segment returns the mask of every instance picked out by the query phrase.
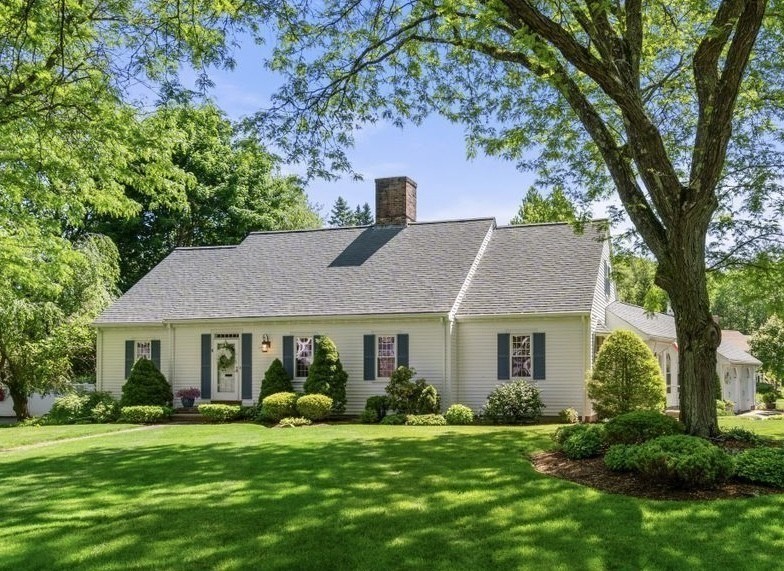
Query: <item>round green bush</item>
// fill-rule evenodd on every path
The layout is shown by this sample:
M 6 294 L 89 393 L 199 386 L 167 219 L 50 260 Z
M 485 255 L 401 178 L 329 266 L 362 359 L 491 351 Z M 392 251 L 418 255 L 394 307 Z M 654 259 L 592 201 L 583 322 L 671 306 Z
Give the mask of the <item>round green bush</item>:
M 560 422 L 566 424 L 575 424 L 579 422 L 579 414 L 577 410 L 573 408 L 565 408 L 560 411 L 558 415 Z
M 87 394 L 87 402 L 85 407 L 89 414 L 92 421 L 99 423 L 106 423 L 115 422 L 120 417 L 120 406 L 118 401 L 110 393 L 106 392 L 97 391 Z
M 635 457 L 635 466 L 639 472 L 653 481 L 662 482 L 674 487 L 689 488 L 699 488 L 712 487 L 725 481 L 733 475 L 734 465 L 732 458 L 721 449 L 704 439 L 686 435 L 673 435 L 659 437 L 640 445 Z
M 561 447 L 565 455 L 570 459 L 582 459 L 596 457 L 601 453 L 603 445 L 604 429 L 602 425 L 588 424 L 574 425 L 582 428 L 574 432 L 567 438 L 564 441 Z
M 119 404 L 123 407 L 152 405 L 150 406 L 171 406 L 173 401 L 173 394 L 170 386 L 163 375 L 151 360 L 143 358 L 136 362 L 127 381 L 122 388 L 122 397 Z
M 365 408 L 363 412 L 359 418 L 359 422 L 365 424 L 374 424 L 379 423 L 379 419 L 377 411 L 372 408 Z
M 524 380 L 516 380 L 496 387 L 488 397 L 487 402 L 483 410 L 483 418 L 498 424 L 518 424 L 534 422 L 540 418 L 544 405 L 541 399 L 539 390 L 535 385 Z
M 402 425 L 406 423 L 407 415 L 403 414 L 391 414 L 393 415 L 388 415 L 383 418 L 380 422 L 381 425 Z
M 415 369 L 400 365 L 392 374 L 388 384 L 385 388 L 388 398 L 388 407 L 400 414 L 432 414 L 440 412 L 440 397 L 435 387 L 428 384 L 426 380 L 421 378 L 415 381 L 411 380 L 417 374 Z
M 604 457 L 604 462 L 608 469 L 618 472 L 626 472 L 635 470 L 637 454 L 639 446 L 632 444 L 616 444 L 609 447 Z
M 281 427 L 291 428 L 312 425 L 312 422 L 310 419 L 299 417 L 288 417 L 281 419 L 278 424 Z
M 300 397 L 296 402 L 296 408 L 301 416 L 314 421 L 323 419 L 330 415 L 333 405 L 333 400 L 328 396 L 321 394 L 310 394 Z
M 469 425 L 473 423 L 474 419 L 473 411 L 467 406 L 460 404 L 454 404 L 447 410 L 444 416 L 448 424 L 453 425 Z
M 593 370 L 587 384 L 588 396 L 594 403 L 594 407 L 600 419 L 611 418 L 636 410 L 663 410 L 665 402 L 665 383 L 658 363 L 653 353 L 638 335 L 630 331 L 619 330 L 612 333 L 602 345 L 596 358 Z
M 371 421 L 373 423 L 378 422 L 385 417 L 389 408 L 389 398 L 383 395 L 376 395 L 368 398 L 366 402 L 366 410 L 371 409 L 375 415 L 375 420 Z
M 560 448 L 566 440 L 574 434 L 587 430 L 587 424 L 574 424 L 560 427 L 552 434 L 552 438 L 559 448 Z
M 412 426 L 445 426 L 447 423 L 446 419 L 440 414 L 423 414 L 419 415 L 406 415 L 405 425 Z
M 197 408 L 200 415 L 201 415 L 210 422 L 217 423 L 222 423 L 234 421 L 239 419 L 241 412 L 241 405 L 213 404 L 200 404 Z
M 137 423 L 150 424 L 162 422 L 171 416 L 173 409 L 168 407 L 147 405 L 141 405 L 137 406 L 121 407 L 120 421 L 130 423 Z
M 69 393 L 55 400 L 51 409 L 47 416 L 47 424 L 71 424 L 90 420 L 89 408 L 87 410 L 88 396 L 75 393 Z
M 268 396 L 262 400 L 260 415 L 260 419 L 277 422 L 286 417 L 295 417 L 297 410 L 296 406 L 298 398 L 298 395 L 292 392 L 280 392 Z
M 259 399 L 262 400 L 272 394 L 283 392 L 293 392 L 292 380 L 285 368 L 281 360 L 276 358 L 272 362 L 266 371 L 262 380 Z
M 634 411 L 617 416 L 606 423 L 606 444 L 639 444 L 661 436 L 680 434 L 684 433 L 684 427 L 677 419 L 655 411 Z
M 761 447 L 749 449 L 739 454 L 736 458 L 736 473 L 738 477 L 748 481 L 777 487 L 784 488 L 784 449 L 780 448 Z

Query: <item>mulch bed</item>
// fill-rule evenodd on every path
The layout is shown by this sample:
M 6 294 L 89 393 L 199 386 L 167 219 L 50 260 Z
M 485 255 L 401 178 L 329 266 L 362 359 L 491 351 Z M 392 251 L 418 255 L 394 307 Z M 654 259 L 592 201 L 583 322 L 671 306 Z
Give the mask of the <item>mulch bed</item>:
M 591 487 L 606 492 L 656 500 L 706 500 L 753 497 L 770 494 L 781 493 L 781 490 L 753 484 L 730 481 L 713 489 L 701 490 L 686 490 L 672 489 L 664 485 L 646 479 L 635 473 L 617 473 L 606 468 L 603 457 L 581 460 L 570 460 L 561 452 L 545 452 L 532 455 L 530 459 L 534 467 L 538 472 Z

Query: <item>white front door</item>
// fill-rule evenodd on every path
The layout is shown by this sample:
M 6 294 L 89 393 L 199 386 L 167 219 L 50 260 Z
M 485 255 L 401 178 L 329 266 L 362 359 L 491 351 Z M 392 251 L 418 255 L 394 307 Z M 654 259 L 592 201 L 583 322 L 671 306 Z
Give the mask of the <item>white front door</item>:
M 227 400 L 234 401 L 239 400 L 240 380 L 240 361 L 241 363 L 239 336 L 234 334 L 215 335 L 213 351 L 214 364 L 213 368 L 216 373 L 214 377 L 212 400 Z

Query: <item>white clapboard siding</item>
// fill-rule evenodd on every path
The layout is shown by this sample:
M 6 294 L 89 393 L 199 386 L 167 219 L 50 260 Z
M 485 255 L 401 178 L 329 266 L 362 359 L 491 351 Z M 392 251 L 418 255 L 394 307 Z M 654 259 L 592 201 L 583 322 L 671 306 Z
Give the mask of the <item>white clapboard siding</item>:
M 147 341 L 160 340 L 161 346 L 161 368 L 166 376 L 169 351 L 169 332 L 163 327 L 106 327 L 100 329 L 100 337 L 97 370 L 97 389 L 109 392 L 119 398 L 121 394 L 121 388 L 125 381 L 125 340 L 143 340 Z
M 584 364 L 587 342 L 587 314 L 584 319 L 579 316 L 546 318 L 542 317 L 522 318 L 467 319 L 458 321 L 458 343 L 459 387 L 457 401 L 479 411 L 486 402 L 486 398 L 493 389 L 504 382 L 497 379 L 497 334 L 502 333 L 519 334 L 546 333 L 546 379 L 537 381 L 545 407 L 544 415 L 555 416 L 562 408 L 573 407 L 582 413 L 586 405 L 584 380 L 586 371 Z
M 611 269 L 610 246 L 609 241 L 605 241 L 603 245 L 601 258 L 594 290 L 594 294 L 592 303 L 591 318 L 592 331 L 595 330 L 598 323 L 602 323 L 606 324 L 606 307 L 616 299 L 616 290 L 614 282 L 610 281 L 610 291 L 609 296 L 606 292 L 605 287 L 605 262 Z

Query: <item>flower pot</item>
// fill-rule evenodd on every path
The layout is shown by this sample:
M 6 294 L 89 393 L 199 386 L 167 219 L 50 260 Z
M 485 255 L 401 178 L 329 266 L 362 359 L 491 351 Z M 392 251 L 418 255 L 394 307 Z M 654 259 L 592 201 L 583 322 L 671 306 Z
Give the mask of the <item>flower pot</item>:
M 194 398 L 190 398 L 182 397 L 181 399 L 181 403 L 184 408 L 192 408 L 194 404 L 195 399 Z

